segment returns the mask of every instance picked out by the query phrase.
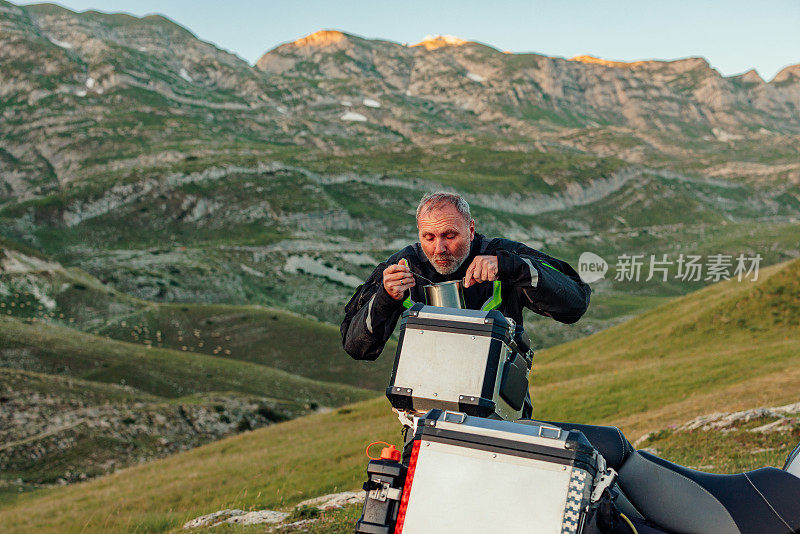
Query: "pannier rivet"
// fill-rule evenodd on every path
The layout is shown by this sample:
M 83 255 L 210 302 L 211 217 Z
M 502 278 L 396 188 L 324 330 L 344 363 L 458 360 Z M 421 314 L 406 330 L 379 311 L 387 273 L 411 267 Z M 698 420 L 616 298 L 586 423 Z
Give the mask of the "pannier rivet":
M 435 397 L 439 396 L 438 395 L 438 393 L 434 392 L 433 395 Z
M 471 335 L 472 340 L 475 340 L 476 338 L 477 337 L 473 335 L 472 337 Z
M 422 330 L 419 331 L 420 334 L 424 334 L 424 331 Z
M 496 452 L 495 454 L 494 452 L 492 455 L 492 458 L 496 458 L 497 456 Z
M 474 397 L 470 397 L 470 400 L 473 401 L 476 399 Z
M 562 470 L 565 470 L 563 471 L 567 470 L 567 466 L 562 466 Z

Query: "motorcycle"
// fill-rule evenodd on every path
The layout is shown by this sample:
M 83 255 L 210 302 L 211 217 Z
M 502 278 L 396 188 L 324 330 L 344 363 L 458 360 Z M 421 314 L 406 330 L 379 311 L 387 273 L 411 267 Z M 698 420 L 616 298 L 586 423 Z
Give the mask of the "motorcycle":
M 367 498 L 355 532 L 369 534 L 483 533 L 501 529 L 506 534 L 538 533 L 569 534 L 784 534 L 800 532 L 800 445 L 790 454 L 783 469 L 767 467 L 739 474 L 710 474 L 677 465 L 648 452 L 635 449 L 617 427 L 532 420 L 527 378 L 533 359 L 530 341 L 522 328 L 496 310 L 487 311 L 431 306 L 419 303 L 404 312 L 392 376 L 386 393 L 404 428 L 406 438 L 402 452 L 389 445 L 368 465 Z

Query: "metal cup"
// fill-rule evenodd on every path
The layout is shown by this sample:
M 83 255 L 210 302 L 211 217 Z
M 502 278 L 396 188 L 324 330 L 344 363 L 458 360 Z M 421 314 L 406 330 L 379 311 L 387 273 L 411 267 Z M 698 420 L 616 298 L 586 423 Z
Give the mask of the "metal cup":
M 466 309 L 463 292 L 462 285 L 460 280 L 456 280 L 430 285 L 424 286 L 425 295 L 427 304 L 432 306 L 453 308 Z

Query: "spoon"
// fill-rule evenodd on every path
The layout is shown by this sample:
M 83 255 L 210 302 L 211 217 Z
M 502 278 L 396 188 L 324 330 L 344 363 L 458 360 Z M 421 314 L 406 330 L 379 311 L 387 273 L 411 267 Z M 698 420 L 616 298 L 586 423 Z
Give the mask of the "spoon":
M 434 284 L 436 283 L 427 278 L 419 274 L 412 271 L 411 270 L 411 274 L 418 277 L 432 285 L 436 285 Z
M 427 282 L 431 285 L 437 285 L 437 283 L 419 274 L 412 271 L 411 270 L 411 274 L 418 277 Z M 464 278 L 459 280 L 461 283 L 463 288 L 465 286 L 466 278 Z

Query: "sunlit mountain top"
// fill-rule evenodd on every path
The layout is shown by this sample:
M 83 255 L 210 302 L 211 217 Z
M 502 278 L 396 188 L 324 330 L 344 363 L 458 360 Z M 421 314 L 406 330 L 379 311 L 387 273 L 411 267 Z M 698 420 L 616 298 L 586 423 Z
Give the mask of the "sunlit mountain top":
M 339 43 L 347 39 L 346 35 L 340 31 L 332 30 L 321 30 L 294 41 L 291 43 L 299 47 L 307 46 L 322 47 Z
M 425 37 L 422 41 L 412 46 L 422 46 L 429 50 L 433 50 L 447 46 L 462 46 L 468 43 L 469 41 L 450 35 L 432 35 Z

